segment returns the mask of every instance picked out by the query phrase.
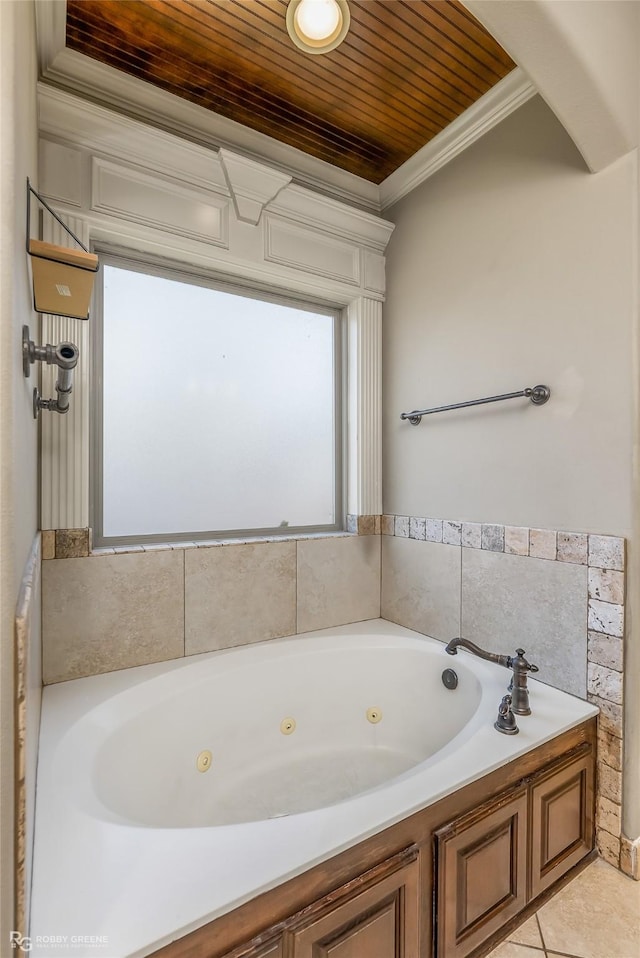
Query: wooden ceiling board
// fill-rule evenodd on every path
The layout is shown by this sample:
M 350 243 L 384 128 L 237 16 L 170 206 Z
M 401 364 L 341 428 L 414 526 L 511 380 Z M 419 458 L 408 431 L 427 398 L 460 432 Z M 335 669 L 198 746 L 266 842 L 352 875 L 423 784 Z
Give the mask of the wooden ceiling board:
M 515 64 L 458 0 L 349 0 L 351 24 L 345 41 L 331 53 L 313 56 L 298 50 L 289 39 L 285 23 L 287 0 L 67 0 L 67 46 L 80 52 L 375 183 L 382 181 L 513 69 Z

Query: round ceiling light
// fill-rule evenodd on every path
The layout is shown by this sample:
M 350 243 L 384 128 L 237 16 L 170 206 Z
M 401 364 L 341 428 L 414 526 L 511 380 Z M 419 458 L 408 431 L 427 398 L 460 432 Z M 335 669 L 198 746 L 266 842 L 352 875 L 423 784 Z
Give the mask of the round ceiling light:
M 350 15 L 347 0 L 290 0 L 287 10 L 286 19 L 287 29 L 292 40 L 297 47 L 307 53 L 320 54 L 333 50 L 343 41 L 348 31 L 350 23 Z

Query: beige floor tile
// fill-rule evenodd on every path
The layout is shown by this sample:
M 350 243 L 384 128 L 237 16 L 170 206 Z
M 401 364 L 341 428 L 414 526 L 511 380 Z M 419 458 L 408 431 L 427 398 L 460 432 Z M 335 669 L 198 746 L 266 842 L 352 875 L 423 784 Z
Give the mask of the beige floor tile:
M 507 940 L 513 943 L 536 947 L 540 949 L 544 948 L 537 921 L 534 915 L 507 936 Z
M 640 885 L 601 860 L 596 860 L 537 912 L 545 946 L 550 953 L 557 952 L 581 958 L 640 958 Z
M 486 958 L 542 958 L 544 953 L 540 950 L 516 943 L 510 941 L 506 941 L 497 946 Z

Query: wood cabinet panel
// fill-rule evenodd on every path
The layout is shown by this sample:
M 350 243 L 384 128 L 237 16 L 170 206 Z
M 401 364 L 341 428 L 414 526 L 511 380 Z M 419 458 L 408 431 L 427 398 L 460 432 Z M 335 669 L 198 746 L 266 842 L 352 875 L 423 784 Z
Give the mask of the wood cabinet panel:
M 419 851 L 415 846 L 388 860 L 366 874 L 356 883 L 350 883 L 296 916 L 284 936 L 286 958 L 394 958 L 419 958 Z
M 531 790 L 532 824 L 531 861 L 531 884 L 530 897 L 535 898 L 587 854 L 593 846 L 593 759 L 588 751 L 562 767 L 552 770 L 533 783 Z
M 224 958 L 284 958 L 282 940 L 279 935 L 276 939 L 272 938 L 268 943 L 262 943 L 255 941 L 242 946 L 228 953 Z
M 522 909 L 526 902 L 527 857 L 527 790 L 521 788 L 448 825 L 436 832 L 437 904 L 437 958 L 463 958 L 468 955 Z

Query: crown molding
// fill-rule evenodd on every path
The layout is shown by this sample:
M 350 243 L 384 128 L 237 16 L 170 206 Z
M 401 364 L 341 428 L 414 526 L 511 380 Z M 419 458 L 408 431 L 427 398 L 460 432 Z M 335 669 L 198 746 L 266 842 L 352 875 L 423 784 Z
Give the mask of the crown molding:
M 35 0 L 38 49 L 41 77 L 46 84 L 190 142 L 196 146 L 217 152 L 226 149 L 258 163 L 268 163 L 299 185 L 370 213 L 378 214 L 409 193 L 534 95 L 537 90 L 519 67 L 514 70 L 379 185 L 370 182 L 267 136 L 69 49 L 65 45 L 66 0 Z
M 517 67 L 491 89 L 427 144 L 385 179 L 380 186 L 380 209 L 384 210 L 405 196 L 535 95 L 537 90 L 523 71 Z

